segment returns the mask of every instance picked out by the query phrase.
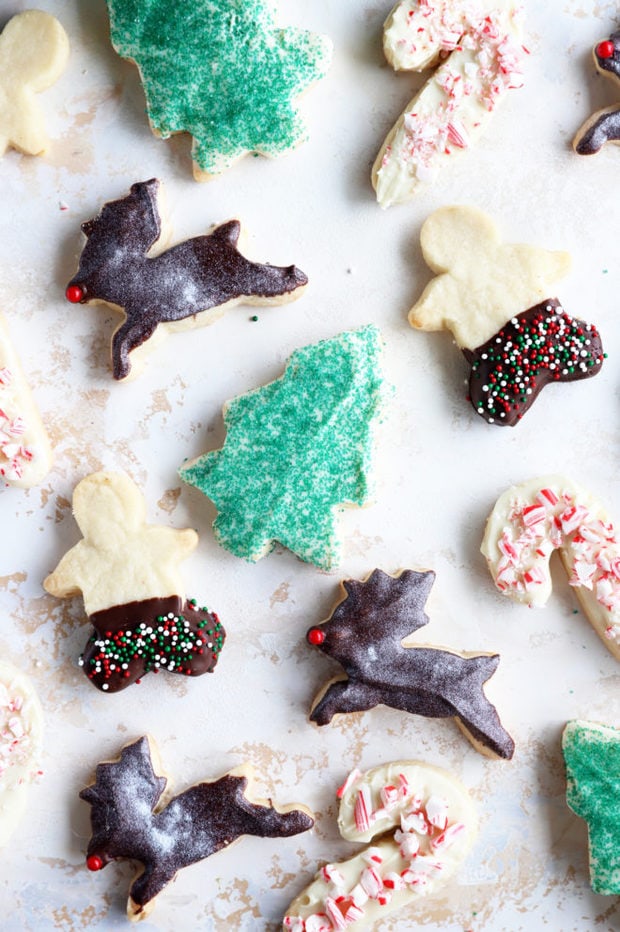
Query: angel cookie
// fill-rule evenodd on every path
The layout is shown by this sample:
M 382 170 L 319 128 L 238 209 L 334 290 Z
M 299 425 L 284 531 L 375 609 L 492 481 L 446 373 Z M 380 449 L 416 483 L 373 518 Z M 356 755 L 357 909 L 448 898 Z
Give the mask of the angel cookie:
M 548 297 L 552 284 L 569 270 L 570 258 L 567 253 L 550 251 L 530 245 L 503 243 L 493 220 L 472 206 L 448 206 L 433 212 L 422 225 L 421 244 L 425 261 L 436 274 L 409 313 L 409 322 L 415 328 L 427 331 L 449 330 L 471 366 L 469 381 L 469 398 L 476 412 L 490 424 L 514 426 L 522 418 L 544 386 L 554 382 L 586 379 L 599 373 L 604 356 L 600 337 L 595 326 L 569 316 L 557 299 Z
M 514 0 L 402 0 L 393 7 L 384 26 L 384 50 L 387 60 L 395 70 L 419 72 L 434 66 L 434 72 L 417 96 L 409 103 L 388 135 L 373 165 L 372 182 L 382 208 L 408 200 L 423 183 L 433 180 L 442 166 L 470 147 L 508 91 L 521 86 L 525 51 L 522 44 L 522 6 Z
M 283 929 L 289 932 L 328 932 L 332 930 L 372 928 L 385 917 L 427 895 L 438 893 L 464 860 L 477 834 L 477 814 L 465 787 L 447 771 L 418 761 L 395 761 L 364 772 L 354 770 L 337 793 L 340 800 L 338 827 L 343 839 L 368 845 L 344 863 L 325 863 L 314 879 L 290 905 L 283 920 Z
M 55 570 L 43 581 L 46 592 L 63 599 L 82 593 L 86 612 L 94 629 L 80 662 L 85 674 L 97 688 L 114 693 L 136 682 L 147 672 L 163 670 L 193 676 L 213 671 L 226 635 L 216 614 L 198 606 L 195 600 L 185 601 L 179 565 L 197 546 L 198 536 L 191 528 L 181 530 L 145 524 L 145 501 L 132 480 L 124 473 L 96 472 L 83 479 L 74 490 L 73 511 L 84 538 L 66 553 Z
M 133 920 L 143 919 L 151 912 L 157 896 L 174 878 L 179 870 L 215 854 L 245 834 L 274 839 L 289 837 L 311 829 L 314 821 L 307 809 L 288 806 L 278 809 L 270 801 L 254 799 L 251 794 L 253 777 L 251 765 L 241 766 L 212 782 L 202 782 L 173 797 L 163 798 L 168 780 L 156 774 L 157 759 L 152 741 L 144 737 L 122 749 L 119 760 L 98 764 L 95 783 L 82 791 L 79 796 L 91 805 L 92 836 L 88 844 L 87 867 L 97 872 L 114 860 L 127 858 L 143 866 L 131 885 L 127 907 L 128 917 Z
M 573 142 L 574 149 L 578 154 L 585 155 L 595 154 L 607 143 L 620 143 L 620 104 L 616 104 L 594 113 L 581 127 L 578 131 Z M 593 50 L 594 62 L 599 72 L 620 81 L 620 31 L 616 31 L 607 39 L 597 44 Z
M 237 159 L 251 152 L 276 157 L 296 147 L 305 137 L 305 127 L 295 107 L 295 98 L 327 72 L 331 57 L 331 42 L 326 38 L 301 29 L 275 27 L 270 0 L 174 0 L 174 16 L 170 16 L 170 0 L 108 0 L 112 42 L 118 54 L 137 63 L 145 91 L 149 121 L 155 134 L 165 139 L 174 133 L 187 132 L 194 138 L 192 152 L 196 180 L 206 180 L 230 167 Z
M 342 583 L 344 597 L 336 606 L 328 620 L 308 630 L 307 641 L 341 664 L 346 675 L 329 682 L 314 700 L 309 719 L 321 726 L 329 723 L 334 715 L 368 710 L 380 704 L 411 713 L 434 718 L 453 718 L 477 750 L 488 756 L 509 759 L 513 756 L 514 742 L 502 725 L 496 710 L 485 695 L 484 684 L 495 673 L 500 655 L 463 653 L 412 643 L 403 646 L 403 641 L 430 621 L 423 609 L 435 578 L 433 571 L 421 572 L 406 570 L 393 577 L 376 568 L 365 581 L 347 580 Z
M 86 240 L 80 258 L 78 271 L 66 288 L 66 298 L 73 303 L 105 303 L 122 312 L 125 318 L 114 333 L 112 343 L 113 378 L 120 380 L 129 377 L 133 362 L 142 361 L 147 350 L 166 332 L 210 324 L 220 317 L 233 305 L 240 302 L 265 305 L 281 304 L 299 297 L 307 283 L 306 275 L 294 266 L 284 268 L 251 262 L 237 250 L 241 224 L 235 220 L 220 225 L 209 234 L 195 237 L 162 251 L 167 238 L 163 231 L 160 211 L 161 183 L 156 179 L 132 184 L 129 194 L 118 200 L 106 203 L 98 216 L 82 224 Z M 154 246 L 160 247 L 156 255 L 148 254 Z
M 56 18 L 45 12 L 37 10 L 27 10 L 11 18 L 0 35 L 0 157 L 10 146 L 28 155 L 39 155 L 48 148 L 49 142 L 44 126 L 43 114 L 35 96 L 55 83 L 65 69 L 69 54 L 69 43 L 65 31 Z

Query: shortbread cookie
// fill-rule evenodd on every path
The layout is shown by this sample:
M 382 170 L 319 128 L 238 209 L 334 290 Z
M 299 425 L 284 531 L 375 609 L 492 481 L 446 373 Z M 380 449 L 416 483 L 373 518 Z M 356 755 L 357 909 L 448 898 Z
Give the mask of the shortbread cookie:
M 314 880 L 291 904 L 283 920 L 283 928 L 289 932 L 316 932 L 320 930 L 367 928 L 420 897 L 437 893 L 456 871 L 466 856 L 477 833 L 477 815 L 465 787 L 445 770 L 417 761 L 396 761 L 365 772 L 352 771 L 338 794 L 341 798 L 338 823 L 341 834 L 347 840 L 361 843 L 376 842 L 343 863 L 327 864 L 318 872 Z
M 601 503 L 588 492 L 570 479 L 559 475 L 551 475 L 530 480 L 509 489 L 500 496 L 488 520 L 481 548 L 496 586 L 507 597 L 530 606 L 543 606 L 551 593 L 552 585 L 549 564 L 551 553 L 557 549 L 572 586 L 586 616 L 610 652 L 620 661 L 620 546 L 611 521 Z
M 509 90 L 521 86 L 525 51 L 522 44 L 522 6 L 514 0 L 401 0 L 393 8 L 384 25 L 384 49 L 387 60 L 395 70 L 420 71 L 437 66 L 425 86 L 408 105 L 388 135 L 373 165 L 372 182 L 382 208 L 406 201 L 425 183 L 433 180 L 444 164 L 468 149 L 486 126 L 488 119 Z
M 381 410 L 383 380 L 380 369 L 381 339 L 378 329 L 371 325 L 294 351 L 281 378 L 232 400 L 224 408 L 224 421 L 228 433 L 222 449 L 206 453 L 179 469 L 180 477 L 212 499 L 219 513 L 213 527 L 218 541 L 235 555 L 254 562 L 269 553 L 278 541 L 302 559 L 328 571 L 341 557 L 336 515 L 343 505 L 364 505 L 369 498 L 372 443 L 371 426 Z
M 67 299 L 73 303 L 106 303 L 126 317 L 113 334 L 112 359 L 114 379 L 126 379 L 140 353 L 140 363 L 154 336 L 161 337 L 164 333 L 212 323 L 237 303 L 272 305 L 284 303 L 300 296 L 307 281 L 306 275 L 294 266 L 284 268 L 250 262 L 237 249 L 241 224 L 234 220 L 221 225 L 210 234 L 193 238 L 150 256 L 152 246 L 162 248 L 167 238 L 163 233 L 159 205 L 161 183 L 156 179 L 132 185 L 129 195 L 105 204 L 97 217 L 81 225 L 87 240 L 81 254 L 78 271 L 66 288 Z
M 30 785 L 40 776 L 43 720 L 40 704 L 30 680 L 12 665 L 0 660 L 0 848 L 6 844 L 26 809 Z
M 620 143 L 620 104 L 616 104 L 595 112 L 579 129 L 573 142 L 574 149 L 578 154 L 585 155 L 595 154 L 607 143 Z M 594 62 L 600 73 L 620 81 L 620 31 L 616 31 L 607 39 L 597 44 L 593 51 Z
M 39 484 L 50 470 L 52 461 L 51 445 L 16 352 L 10 338 L 4 318 L 0 312 L 0 483 L 26 488 Z
M 592 889 L 599 894 L 620 896 L 620 729 L 588 721 L 570 721 L 565 727 L 562 738 L 562 747 L 566 765 L 567 783 L 566 797 L 568 806 L 588 824 L 590 874 Z
M 11 18 L 0 35 L 0 157 L 10 146 L 28 155 L 40 155 L 49 147 L 49 141 L 44 124 L 44 115 L 35 95 L 45 90 L 55 83 L 65 70 L 69 54 L 69 42 L 64 29 L 54 16 L 39 10 L 27 10 Z
M 153 133 L 165 139 L 178 132 L 189 132 L 193 138 L 194 176 L 203 181 L 229 168 L 237 159 L 251 152 L 276 157 L 296 147 L 307 135 L 294 103 L 298 96 L 328 71 L 332 48 L 330 40 L 305 30 L 275 27 L 270 0 L 174 0 L 174 16 L 170 16 L 170 0 L 108 0 L 112 42 L 118 54 L 137 63 L 146 94 L 147 112 Z
M 191 529 L 180 530 L 145 524 L 145 500 L 132 480 L 124 473 L 97 472 L 88 476 L 76 486 L 73 498 L 74 516 L 84 536 L 62 559 L 56 569 L 44 581 L 45 590 L 61 599 L 82 594 L 85 608 L 94 629 L 80 662 L 86 675 L 97 688 L 114 693 L 138 681 L 146 672 L 162 670 L 193 676 L 213 671 L 225 638 L 225 632 L 216 614 L 199 606 L 195 600 L 186 601 L 179 565 L 196 547 L 199 536 Z
M 422 572 L 406 570 L 393 577 L 376 568 L 364 581 L 344 580 L 341 585 L 343 597 L 326 621 L 308 631 L 307 640 L 343 666 L 347 678 L 331 679 L 314 701 L 309 718 L 320 726 L 329 723 L 334 715 L 367 710 L 381 704 L 411 713 L 434 718 L 453 718 L 478 751 L 491 757 L 513 758 L 514 742 L 502 726 L 496 710 L 484 694 L 484 683 L 494 674 L 499 662 L 499 654 L 459 653 L 429 646 L 403 645 L 403 641 L 430 621 L 423 610 L 436 576 L 432 571 Z
M 553 283 L 568 271 L 571 258 L 564 252 L 554 252 L 528 245 L 503 243 L 491 218 L 476 208 L 468 206 L 450 206 L 438 209 L 428 217 L 421 230 L 421 244 L 425 261 L 436 274 L 409 313 L 409 322 L 415 328 L 427 331 L 448 329 L 470 364 L 469 399 L 477 413 L 487 422 L 501 426 L 514 426 L 523 417 L 545 385 L 560 381 L 567 382 L 585 379 L 599 373 L 604 357 L 600 336 L 594 326 L 570 316 L 555 298 L 546 298 Z
M 215 781 L 196 784 L 178 795 L 164 801 L 163 794 L 168 781 L 165 776 L 157 776 L 154 766 L 159 769 L 147 736 L 123 748 L 119 760 L 99 764 L 96 771 L 96 782 L 82 791 L 79 796 L 91 805 L 92 836 L 87 849 L 87 867 L 93 871 L 101 870 L 112 860 L 127 859 L 139 862 L 143 868 L 130 886 L 127 913 L 131 920 L 144 919 L 154 906 L 156 897 L 181 869 L 208 857 L 230 844 L 243 835 L 278 838 L 288 837 L 308 830 L 315 822 L 307 809 L 290 806 L 278 809 L 269 801 L 255 799 L 251 796 L 253 772 L 249 764 L 236 768 Z

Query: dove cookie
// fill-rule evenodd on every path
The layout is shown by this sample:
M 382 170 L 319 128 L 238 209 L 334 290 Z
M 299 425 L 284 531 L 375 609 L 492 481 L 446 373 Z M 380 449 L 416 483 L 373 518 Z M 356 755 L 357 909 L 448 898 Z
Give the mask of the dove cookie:
M 587 379 L 600 372 L 604 356 L 600 335 L 594 325 L 569 316 L 557 299 L 548 297 L 552 284 L 569 271 L 569 255 L 528 245 L 503 243 L 494 222 L 483 212 L 471 206 L 442 207 L 430 215 L 421 228 L 421 244 L 425 261 L 436 274 L 409 313 L 409 322 L 414 328 L 427 331 L 449 330 L 471 366 L 469 381 L 469 398 L 474 409 L 488 424 L 515 426 L 529 409 L 542 389 L 549 384 Z
M 576 152 L 581 155 L 589 155 L 597 153 L 607 143 L 620 143 L 620 103 L 608 107 L 594 113 L 581 127 L 578 131 L 573 142 L 573 146 Z M 616 31 L 606 39 L 597 44 L 593 51 L 594 62 L 599 72 L 618 81 L 620 80 L 620 31 Z
M 453 718 L 477 750 L 490 757 L 509 759 L 513 756 L 514 742 L 502 725 L 496 710 L 485 695 L 484 684 L 494 674 L 499 662 L 499 654 L 460 653 L 428 646 L 403 645 L 403 640 L 430 622 L 423 609 L 435 579 L 433 571 L 421 572 L 406 570 L 393 577 L 376 568 L 365 581 L 345 580 L 342 584 L 344 598 L 337 604 L 328 620 L 308 630 L 307 641 L 341 664 L 347 677 L 330 681 L 319 694 L 312 705 L 310 720 L 319 725 L 329 724 L 334 715 L 368 710 L 380 704 L 410 713 L 433 718 Z
M 395 761 L 364 772 L 353 771 L 338 792 L 340 800 L 338 826 L 343 839 L 368 845 L 344 863 L 327 863 L 287 909 L 282 928 L 290 932 L 328 932 L 333 929 L 356 929 L 369 928 L 395 911 L 415 902 L 418 898 L 439 892 L 465 859 L 477 834 L 477 816 L 472 802 L 464 786 L 445 770 L 417 761 Z
M 81 225 L 87 240 L 80 257 L 78 271 L 66 288 L 66 298 L 73 303 L 104 303 L 123 313 L 125 319 L 115 330 L 112 341 L 112 366 L 114 379 L 121 380 L 128 377 L 136 360 L 142 362 L 146 351 L 168 331 L 186 329 L 214 322 L 236 303 L 271 305 L 284 303 L 300 296 L 307 281 L 306 275 L 294 266 L 284 268 L 251 262 L 238 251 L 240 223 L 235 220 L 222 224 L 211 233 L 185 241 L 155 255 L 150 255 L 151 247 L 165 243 L 159 206 L 161 185 L 157 178 L 132 185 L 129 194 L 118 200 L 106 203 L 98 216 Z
M 306 138 L 305 126 L 295 106 L 296 97 L 327 73 L 331 58 L 331 40 L 303 29 L 276 27 L 269 0 L 216 0 L 176 0 L 171 18 L 169 0 L 108 0 L 112 43 L 119 55 L 137 63 L 145 92 L 149 122 L 154 133 L 165 139 L 178 132 L 188 132 L 193 138 L 192 155 L 196 180 L 206 180 L 230 167 L 236 160 L 251 152 L 274 157 L 290 151 Z
M 82 594 L 86 612 L 94 629 L 80 660 L 84 673 L 97 688 L 105 692 L 117 692 L 136 682 L 148 672 L 161 670 L 194 677 L 214 670 L 224 642 L 225 632 L 217 615 L 192 599 L 186 601 L 179 565 L 197 546 L 198 536 L 192 529 L 179 530 L 145 523 L 145 505 L 142 493 L 125 473 L 97 472 L 84 478 L 74 489 L 73 511 L 83 537 L 62 559 L 54 571 L 44 581 L 45 590 L 60 599 Z
M 314 820 L 305 808 L 291 806 L 276 808 L 270 801 L 254 799 L 251 794 L 253 775 L 250 765 L 241 766 L 214 781 L 198 783 L 172 798 L 163 796 L 168 782 L 165 776 L 157 776 L 151 739 L 144 737 L 122 749 L 119 760 L 98 764 L 95 783 L 82 791 L 79 796 L 91 805 L 92 835 L 88 845 L 86 864 L 91 871 L 99 871 L 113 860 L 128 859 L 139 863 L 143 868 L 130 886 L 127 913 L 131 920 L 145 919 L 155 904 L 155 899 L 181 869 L 209 857 L 244 835 L 252 835 L 268 838 L 284 838 L 304 832 L 312 827 Z

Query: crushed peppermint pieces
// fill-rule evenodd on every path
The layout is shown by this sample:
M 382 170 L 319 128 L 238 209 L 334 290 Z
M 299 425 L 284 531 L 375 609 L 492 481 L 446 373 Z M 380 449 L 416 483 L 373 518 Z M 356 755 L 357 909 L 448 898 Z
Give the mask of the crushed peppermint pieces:
M 2 367 L 0 371 L 0 477 L 8 482 L 18 480 L 23 477 L 24 465 L 33 459 L 33 453 L 31 449 L 22 443 L 21 439 L 27 429 L 27 424 L 20 412 L 14 413 L 14 400 L 12 387 L 14 379 L 12 371 L 7 367 Z
M 24 716 L 24 698 L 18 691 L 9 690 L 6 684 L 0 682 L 0 781 L 12 767 L 24 766 L 28 764 L 32 753 L 31 745 L 30 728 L 27 720 Z

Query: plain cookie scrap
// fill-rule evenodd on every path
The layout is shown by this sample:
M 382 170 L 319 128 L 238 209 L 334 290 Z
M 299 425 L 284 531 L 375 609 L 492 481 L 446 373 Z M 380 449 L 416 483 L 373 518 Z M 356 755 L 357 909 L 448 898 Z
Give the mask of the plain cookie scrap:
M 216 539 L 233 554 L 254 563 L 267 554 L 278 542 L 302 559 L 328 571 L 339 562 L 341 549 L 336 513 L 345 505 L 363 506 L 371 495 L 372 428 L 381 413 L 385 389 L 380 364 L 382 342 L 378 329 L 373 324 L 294 351 L 281 378 L 231 400 L 224 408 L 225 440 L 223 448 L 206 453 L 179 468 L 180 477 L 212 499 L 219 513 L 213 524 Z
M 255 799 L 252 795 L 254 774 L 250 764 L 242 765 L 215 781 L 198 783 L 172 798 L 164 798 L 167 778 L 156 774 L 153 759 L 157 753 L 153 742 L 147 735 L 124 747 L 118 760 L 98 764 L 95 783 L 80 792 L 80 797 L 91 805 L 92 835 L 87 848 L 87 867 L 93 871 L 99 871 L 112 861 L 122 859 L 137 861 L 142 867 L 130 888 L 127 909 L 128 917 L 133 920 L 143 919 L 152 911 L 157 896 L 181 869 L 209 857 L 246 834 L 267 838 L 285 838 L 307 831 L 315 822 L 307 808 L 298 805 L 276 808 L 270 800 Z
M 133 184 L 127 196 L 105 204 L 98 216 L 81 225 L 87 240 L 80 255 L 78 271 L 66 287 L 66 298 L 73 303 L 103 303 L 124 314 L 124 320 L 115 330 L 112 341 L 112 365 L 114 379 L 121 380 L 136 372 L 135 361 L 143 362 L 143 357 L 166 332 L 213 323 L 232 306 L 240 302 L 263 305 L 281 304 L 299 297 L 308 281 L 304 273 L 294 266 L 282 267 L 251 262 L 238 251 L 240 223 L 235 219 L 216 227 L 213 232 L 164 249 L 167 236 L 163 229 L 160 208 L 162 185 L 158 179 Z M 154 246 L 159 252 L 151 254 Z
M 170 16 L 170 0 L 108 0 L 112 44 L 120 56 L 136 62 L 145 91 L 149 122 L 154 133 L 165 139 L 179 132 L 189 132 L 193 138 L 192 153 L 195 179 L 203 181 L 224 171 L 243 155 L 254 153 L 275 157 L 291 150 L 306 138 L 305 126 L 294 104 L 298 96 L 327 73 L 331 61 L 332 47 L 330 39 L 302 29 L 276 27 L 270 4 L 264 0 L 215 0 L 175 0 L 174 16 Z
M 193 529 L 179 529 L 145 524 L 145 500 L 132 480 L 124 473 L 97 472 L 88 476 L 75 486 L 72 511 L 84 537 L 67 552 L 53 572 L 44 581 L 45 590 L 58 598 L 68 598 L 82 593 L 86 612 L 94 630 L 79 661 L 84 673 L 97 688 L 105 692 L 117 692 L 136 682 L 148 672 L 166 671 L 187 676 L 197 676 L 214 670 L 225 639 L 225 631 L 217 615 L 194 600 L 186 600 L 179 565 L 197 546 L 198 536 Z
M 567 477 L 552 475 L 533 479 L 510 488 L 499 497 L 488 519 L 481 548 L 496 586 L 507 597 L 530 606 L 544 606 L 552 590 L 549 560 L 554 550 L 558 550 L 572 587 L 587 618 L 609 651 L 620 661 L 620 545 L 613 525 L 602 504 L 589 492 Z
M 484 693 L 484 684 L 495 672 L 500 659 L 498 654 L 458 652 L 426 645 L 402 644 L 405 639 L 430 622 L 424 608 L 435 578 L 435 572 L 405 570 L 393 576 L 376 569 L 363 581 L 346 580 L 341 583 L 343 596 L 327 620 L 308 631 L 307 640 L 341 665 L 347 677 L 330 680 L 311 704 L 310 720 L 319 725 L 329 724 L 334 715 L 365 711 L 381 704 L 410 713 L 433 718 L 453 718 L 477 750 L 490 757 L 512 759 L 515 744 L 502 725 L 496 710 Z
M 409 313 L 410 326 L 426 331 L 449 330 L 471 366 L 469 381 L 469 399 L 474 409 L 487 423 L 503 426 L 515 426 L 529 409 L 543 388 L 549 384 L 587 379 L 599 373 L 605 356 L 596 326 L 570 316 L 557 299 L 548 297 L 552 284 L 570 268 L 570 255 L 523 244 L 503 243 L 493 220 L 476 207 L 455 205 L 439 208 L 426 219 L 421 229 L 420 240 L 425 261 L 436 274 Z
M 606 143 L 620 143 L 620 104 L 616 104 L 595 112 L 579 129 L 573 142 L 573 146 L 576 152 L 581 155 L 589 155 L 597 153 Z M 596 45 L 593 50 L 594 63 L 599 73 L 620 81 L 620 31 L 616 31 L 606 39 Z

